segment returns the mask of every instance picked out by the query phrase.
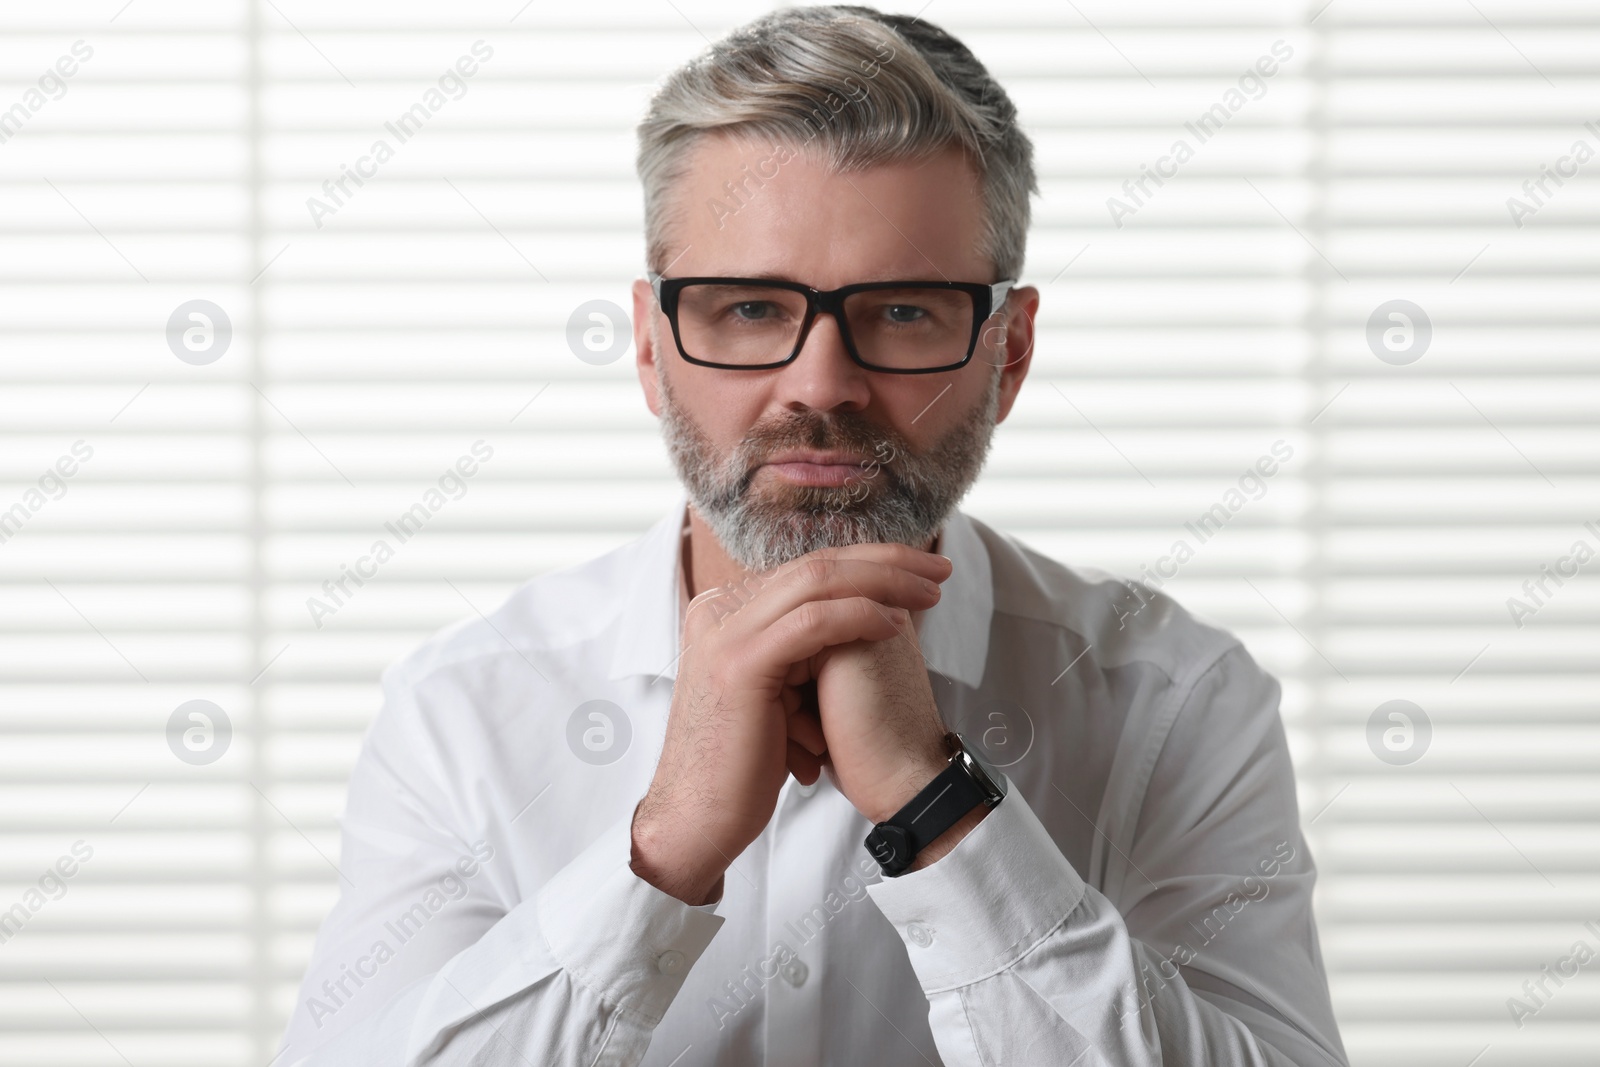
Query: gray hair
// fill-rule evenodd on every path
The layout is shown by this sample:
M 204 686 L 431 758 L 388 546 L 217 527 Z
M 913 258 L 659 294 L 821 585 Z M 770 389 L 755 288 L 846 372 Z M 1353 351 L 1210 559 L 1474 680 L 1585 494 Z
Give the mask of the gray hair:
M 799 141 L 836 173 L 856 171 L 878 164 L 920 161 L 951 145 L 961 146 L 981 176 L 985 213 L 981 252 L 993 263 L 996 280 L 1020 277 L 1030 216 L 1029 194 L 1038 192 L 1030 140 L 1017 125 L 1015 105 L 964 44 L 938 27 L 911 16 L 885 14 L 864 6 L 831 5 L 775 10 L 728 34 L 666 78 L 638 127 L 637 169 L 644 189 L 647 256 L 650 269 L 661 272 L 670 259 L 664 231 L 674 216 L 668 190 L 682 175 L 689 149 L 707 132 L 720 131 L 778 145 Z

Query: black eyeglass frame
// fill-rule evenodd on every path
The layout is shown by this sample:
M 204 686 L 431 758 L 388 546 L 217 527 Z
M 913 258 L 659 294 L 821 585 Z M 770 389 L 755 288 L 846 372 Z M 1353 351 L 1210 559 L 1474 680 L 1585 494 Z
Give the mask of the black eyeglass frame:
M 652 272 L 647 275 L 659 305 L 669 321 L 680 356 L 691 364 L 717 369 L 742 370 L 769 370 L 785 366 L 797 359 L 819 312 L 831 314 L 837 323 L 846 351 L 857 365 L 879 373 L 920 374 L 946 372 L 959 369 L 971 361 L 985 322 L 1003 306 L 1016 280 L 1010 279 L 990 284 L 943 281 L 894 281 L 859 283 L 824 292 L 799 283 L 767 278 L 692 277 L 668 279 Z M 972 331 L 965 357 L 958 363 L 926 368 L 892 368 L 869 363 L 857 351 L 843 308 L 844 299 L 858 292 L 917 287 L 965 292 L 972 299 L 974 315 Z M 803 294 L 807 300 L 807 310 L 793 350 L 784 360 L 760 364 L 727 364 L 699 358 L 689 354 L 683 344 L 678 323 L 678 299 L 683 288 L 696 284 L 709 284 L 774 288 Z

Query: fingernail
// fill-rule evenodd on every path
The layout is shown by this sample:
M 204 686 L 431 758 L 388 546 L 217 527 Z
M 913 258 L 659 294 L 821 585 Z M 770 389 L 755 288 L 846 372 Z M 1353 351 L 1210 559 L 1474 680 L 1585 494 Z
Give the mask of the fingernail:
M 940 587 L 938 583 L 928 579 L 922 579 L 922 583 L 924 588 L 927 593 L 937 595 L 940 591 Z

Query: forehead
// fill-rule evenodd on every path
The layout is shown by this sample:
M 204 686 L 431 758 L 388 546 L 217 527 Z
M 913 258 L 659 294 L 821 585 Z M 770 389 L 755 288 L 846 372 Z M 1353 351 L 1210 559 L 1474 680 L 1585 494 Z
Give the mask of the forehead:
M 989 281 L 990 266 L 981 253 L 983 207 L 980 176 L 963 151 L 953 146 L 916 161 L 883 164 L 852 172 L 833 172 L 818 153 L 746 137 L 715 133 L 703 135 L 687 154 L 682 174 L 674 189 L 666 232 L 668 276 L 709 275 L 777 276 L 828 288 L 860 281 L 902 279 Z

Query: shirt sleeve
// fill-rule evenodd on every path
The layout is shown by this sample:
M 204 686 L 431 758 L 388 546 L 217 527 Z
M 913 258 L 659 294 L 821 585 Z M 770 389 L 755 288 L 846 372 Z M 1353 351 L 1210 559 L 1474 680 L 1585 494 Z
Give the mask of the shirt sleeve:
M 505 900 L 494 887 L 495 849 L 447 826 L 453 805 L 423 747 L 388 743 L 404 733 L 415 712 L 413 693 L 389 671 L 384 678 L 386 702 L 353 771 L 342 835 L 339 900 L 320 931 L 277 1065 L 433 1065 L 502 1062 L 618 1067 L 639 1063 L 663 1014 L 723 921 L 714 905 L 691 907 L 642 880 L 631 870 L 631 812 L 604 832 L 525 900 Z
M 1316 871 L 1299 829 L 1293 774 L 1279 713 L 1277 684 L 1238 647 L 1219 658 L 1193 685 L 1157 755 L 1131 842 L 1107 841 L 1128 871 L 1113 899 L 1085 883 L 1015 788 L 947 854 L 921 870 L 871 884 L 867 891 L 901 935 L 930 1007 L 929 1024 L 945 1064 L 981 1067 L 994 1064 L 1131 1067 L 1345 1067 L 1347 1062 L 1333 1016 L 1310 904 Z

